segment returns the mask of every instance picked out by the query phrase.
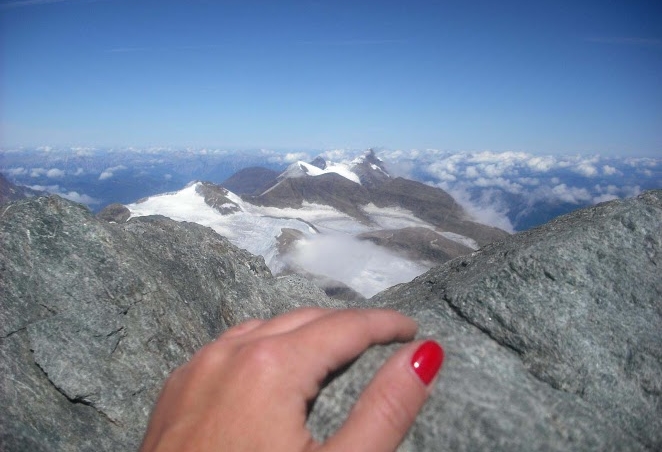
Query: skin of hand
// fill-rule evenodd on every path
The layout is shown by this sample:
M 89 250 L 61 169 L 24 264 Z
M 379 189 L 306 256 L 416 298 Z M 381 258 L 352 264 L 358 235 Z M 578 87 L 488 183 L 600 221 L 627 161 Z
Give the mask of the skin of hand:
M 166 451 L 354 451 L 394 451 L 403 439 L 429 394 L 431 386 L 443 360 L 443 349 L 433 341 L 416 341 L 404 345 L 389 358 L 366 388 L 341 428 L 323 444 L 314 440 L 306 426 L 307 406 L 316 396 L 324 379 L 329 373 L 352 360 L 373 344 L 413 340 L 418 325 L 411 319 L 394 311 L 378 309 L 336 310 L 306 308 L 290 312 L 267 321 L 251 320 L 229 329 L 216 340 L 200 349 L 189 362 L 175 370 L 167 380 L 154 409 L 141 448 L 141 452 Z

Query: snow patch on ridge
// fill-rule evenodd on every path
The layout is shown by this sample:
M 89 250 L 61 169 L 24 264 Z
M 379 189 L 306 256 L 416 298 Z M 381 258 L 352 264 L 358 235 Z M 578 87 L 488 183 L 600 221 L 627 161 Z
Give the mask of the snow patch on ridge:
M 302 161 L 298 161 L 289 167 L 283 174 L 285 178 L 311 176 L 319 176 L 324 174 L 333 173 L 337 174 L 351 181 L 360 185 L 361 183 L 359 176 L 352 171 L 346 164 L 340 163 L 335 163 L 327 162 L 326 169 L 321 169 L 308 163 Z
M 283 263 L 278 259 L 276 244 L 282 228 L 290 228 L 299 230 L 306 234 L 310 234 L 310 227 L 302 220 L 255 215 L 245 210 L 246 205 L 238 196 L 228 193 L 227 197 L 238 205 L 243 210 L 226 216 L 222 215 L 206 204 L 203 197 L 195 191 L 199 183 L 195 183 L 177 192 L 150 197 L 139 203 L 130 204 L 126 206 L 131 211 L 131 217 L 135 217 L 158 214 L 166 216 L 176 221 L 185 221 L 197 223 L 211 228 L 219 234 L 227 238 L 235 245 L 257 255 L 262 255 L 270 269 L 275 273 L 282 269 Z
M 379 229 L 401 229 L 411 227 L 420 227 L 429 229 L 451 240 L 475 250 L 479 248 L 478 244 L 474 239 L 456 233 L 445 231 L 441 231 L 436 227 L 418 218 L 409 210 L 399 207 L 380 208 L 371 203 L 363 207 L 364 212 L 368 214 L 373 222 L 379 226 Z
M 127 205 L 132 217 L 160 214 L 175 220 L 194 222 L 211 228 L 237 246 L 257 255 L 262 255 L 273 273 L 277 274 L 289 264 L 294 264 L 308 271 L 340 281 L 367 297 L 371 296 L 393 285 L 408 281 L 428 270 L 429 267 L 393 253 L 368 241 L 361 241 L 355 237 L 362 233 L 386 229 L 399 229 L 409 227 L 423 227 L 433 230 L 458 243 L 477 249 L 477 244 L 470 238 L 448 232 L 440 232 L 432 225 L 416 217 L 408 210 L 396 207 L 380 208 L 371 203 L 362 207 L 373 223 L 369 226 L 330 206 L 304 202 L 301 208 L 282 208 L 253 205 L 244 201 L 237 195 L 228 191 L 225 198 L 236 204 L 240 210 L 224 216 L 204 202 L 204 197 L 196 190 L 201 183 L 197 182 L 188 185 L 180 191 L 150 197 L 140 202 Z M 277 243 L 284 227 L 303 232 L 304 238 L 296 244 L 293 252 L 285 256 L 278 255 Z

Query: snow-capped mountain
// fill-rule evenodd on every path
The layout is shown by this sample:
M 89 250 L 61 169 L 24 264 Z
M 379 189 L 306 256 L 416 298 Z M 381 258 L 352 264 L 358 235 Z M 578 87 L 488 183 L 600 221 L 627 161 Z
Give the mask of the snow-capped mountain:
M 460 255 L 469 253 L 483 245 L 506 236 L 504 231 L 473 222 L 450 196 L 441 190 L 416 182 L 390 176 L 383 164 L 370 150 L 365 155 L 348 162 L 329 162 L 318 158 L 309 163 L 301 161 L 294 163 L 277 176 L 254 168 L 243 170 L 226 181 L 228 186 L 246 190 L 242 193 L 235 193 L 221 186 L 205 182 L 193 182 L 180 191 L 150 197 L 127 206 L 133 216 L 159 214 L 181 221 L 192 221 L 212 228 L 238 246 L 263 257 L 273 273 L 298 272 L 312 277 L 328 292 L 343 291 L 347 287 L 366 298 L 394 284 L 408 281 L 435 265 Z M 264 179 L 251 183 L 246 174 L 257 174 Z
M 371 148 L 363 155 L 349 162 L 336 163 L 327 161 L 321 157 L 317 157 L 311 162 L 298 161 L 292 164 L 272 182 L 271 190 L 279 184 L 288 179 L 310 176 L 314 177 L 331 174 L 335 174 L 343 177 L 352 182 L 369 187 L 377 185 L 387 180 L 390 176 L 384 167 L 383 161 L 377 157 Z

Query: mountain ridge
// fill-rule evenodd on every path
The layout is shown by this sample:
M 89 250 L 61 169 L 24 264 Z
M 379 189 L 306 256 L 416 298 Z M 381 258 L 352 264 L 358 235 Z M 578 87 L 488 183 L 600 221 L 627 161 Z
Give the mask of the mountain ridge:
M 334 163 L 318 157 L 310 163 L 294 162 L 269 183 L 264 181 L 273 176 L 273 172 L 251 168 L 231 176 L 225 185 L 236 186 L 249 193 L 233 193 L 226 187 L 206 182 L 195 182 L 193 191 L 184 197 L 189 187 L 172 196 L 155 196 L 127 206 L 133 215 L 162 214 L 181 221 L 197 221 L 211 227 L 250 252 L 263 255 L 274 273 L 296 272 L 307 275 L 318 281 L 335 281 L 368 297 L 394 283 L 405 282 L 429 268 L 508 235 L 504 231 L 469 220 L 465 211 L 443 190 L 401 178 L 392 178 L 374 152 L 369 150 L 362 156 L 348 162 Z M 396 241 L 369 234 L 381 230 L 398 231 Z M 219 212 L 221 218 L 215 218 L 194 198 L 195 194 L 202 196 L 206 205 Z M 342 246 L 332 247 L 328 239 L 333 236 Z M 405 240 L 411 240 L 411 247 L 417 252 L 407 252 Z M 250 175 L 256 175 L 260 180 L 250 183 Z M 278 245 L 284 239 L 290 245 L 286 248 Z M 358 274 L 349 274 L 346 268 L 355 268 Z M 354 247 L 347 239 L 354 240 Z

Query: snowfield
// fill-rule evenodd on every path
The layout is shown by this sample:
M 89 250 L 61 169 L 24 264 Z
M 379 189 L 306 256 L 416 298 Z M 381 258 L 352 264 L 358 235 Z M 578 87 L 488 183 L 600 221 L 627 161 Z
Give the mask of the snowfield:
M 364 296 L 369 297 L 393 285 L 408 281 L 428 270 L 427 266 L 405 258 L 367 241 L 358 240 L 355 236 L 365 232 L 387 229 L 398 229 L 406 227 L 423 227 L 436 230 L 434 226 L 414 217 L 410 211 L 398 208 L 379 208 L 371 204 L 365 207 L 365 211 L 373 222 L 374 226 L 367 226 L 330 206 L 306 203 L 299 209 L 256 206 L 245 202 L 238 196 L 228 191 L 227 198 L 241 208 L 239 212 L 223 215 L 205 203 L 204 197 L 195 191 L 200 183 L 196 182 L 177 192 L 149 197 L 141 202 L 127 205 L 132 217 L 151 215 L 162 215 L 177 221 L 194 222 L 210 228 L 229 239 L 233 244 L 254 254 L 263 256 L 266 263 L 274 274 L 281 272 L 287 264 L 295 264 L 310 272 L 328 277 L 344 283 Z M 292 252 L 284 256 L 278 255 L 277 240 L 284 227 L 300 231 L 304 238 L 298 242 Z M 467 237 L 445 232 L 440 232 L 444 236 L 477 249 L 475 242 Z

